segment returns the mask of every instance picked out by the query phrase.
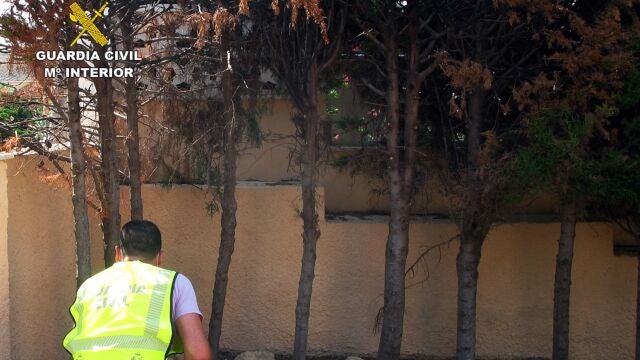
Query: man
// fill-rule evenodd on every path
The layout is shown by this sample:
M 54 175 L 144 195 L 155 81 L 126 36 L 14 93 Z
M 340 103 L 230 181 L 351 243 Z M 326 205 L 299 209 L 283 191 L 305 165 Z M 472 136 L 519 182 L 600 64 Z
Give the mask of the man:
M 160 268 L 162 260 L 160 231 L 152 222 L 136 220 L 123 225 L 120 246 L 116 246 L 116 263 L 85 281 L 78 291 L 76 299 L 70 310 L 76 325 L 64 338 L 64 346 L 73 356 L 73 360 L 161 360 L 170 355 L 184 352 L 186 360 L 211 360 L 211 352 L 202 328 L 202 315 L 198 307 L 193 287 L 187 278 L 173 271 Z

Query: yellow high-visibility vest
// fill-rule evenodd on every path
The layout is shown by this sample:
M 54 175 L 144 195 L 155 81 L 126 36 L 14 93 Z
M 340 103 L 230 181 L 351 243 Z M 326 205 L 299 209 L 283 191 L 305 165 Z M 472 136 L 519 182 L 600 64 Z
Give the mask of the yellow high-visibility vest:
M 173 328 L 171 319 L 173 287 L 177 273 L 138 261 L 116 262 L 109 268 L 86 280 L 78 290 L 76 300 L 69 310 L 75 322 L 75 326 L 64 338 L 63 345 L 73 356 L 73 360 L 163 360 L 168 356 L 182 351 L 173 347 Z

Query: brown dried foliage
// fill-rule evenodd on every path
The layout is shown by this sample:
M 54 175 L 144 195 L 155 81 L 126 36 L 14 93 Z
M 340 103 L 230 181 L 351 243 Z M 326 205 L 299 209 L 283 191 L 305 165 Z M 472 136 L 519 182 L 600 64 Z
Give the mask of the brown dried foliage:
M 442 66 L 444 72 L 450 79 L 450 84 L 453 88 L 465 91 L 471 91 L 480 86 L 485 89 L 490 89 L 492 84 L 493 78 L 490 70 L 481 64 L 468 59 L 460 62 L 445 60 Z
M 561 1 L 537 0 L 492 0 L 493 6 L 496 8 L 506 7 L 504 8 L 515 8 L 524 9 L 525 20 L 530 23 L 532 14 L 543 12 L 551 22 L 555 21 L 569 11 Z M 513 15 L 509 15 L 509 20 L 511 20 Z
M 219 42 L 223 33 L 227 28 L 233 30 L 237 24 L 238 20 L 237 16 L 232 14 L 227 8 L 219 7 L 213 12 L 203 12 L 191 15 L 186 18 L 186 21 L 196 28 L 197 32 L 197 39 L 194 45 L 195 48 L 202 49 L 210 39 L 215 42 Z
M 250 0 L 240 0 L 239 4 L 239 8 L 238 13 L 242 15 L 249 16 L 250 14 L 249 4 L 248 1 Z
M 39 177 L 38 177 L 41 182 L 46 184 L 52 187 L 57 190 L 67 189 L 71 189 L 71 181 L 67 175 L 59 172 L 54 172 L 50 170 L 43 166 L 38 166 Z
M 497 154 L 501 147 L 495 131 L 491 130 L 484 131 L 482 134 L 485 139 L 478 157 L 478 162 L 482 169 L 487 165 L 491 164 L 495 154 Z
M 493 77 L 490 70 L 481 64 L 468 59 L 461 62 L 449 59 L 446 54 L 440 55 L 440 60 L 443 71 L 450 80 L 450 86 L 455 89 L 461 92 L 459 97 L 452 96 L 449 102 L 449 114 L 457 118 L 463 119 L 466 109 L 466 97 L 467 93 L 472 92 L 478 88 L 482 88 L 486 90 L 490 89 L 493 81 Z
M 550 79 L 548 74 L 540 74 L 532 81 L 526 81 L 518 88 L 514 90 L 513 95 L 519 111 L 528 111 L 534 113 L 538 113 L 553 97 L 556 92 L 560 90 L 557 78 L 556 80 L 557 74 L 551 74 L 555 77 Z
M 301 11 L 304 10 L 307 21 L 312 20 L 320 29 L 324 42 L 329 43 L 328 29 L 324 15 L 324 11 L 321 7 L 318 0 L 286 0 L 285 5 L 291 9 L 291 24 L 294 29 L 297 25 Z M 248 6 L 249 0 L 240 0 L 239 9 L 240 7 L 239 13 L 245 15 L 249 14 Z M 275 15 L 279 15 L 281 11 L 280 2 L 279 0 L 271 0 L 271 7 Z
M 25 1 L 14 0 L 9 2 L 16 15 L 10 18 L 6 18 L 4 22 L 5 37 L 11 49 L 9 56 L 9 63 L 33 74 L 40 84 L 50 85 L 52 79 L 44 78 L 44 68 L 56 66 L 49 61 L 36 61 L 35 56 L 36 51 L 50 51 L 59 50 L 60 31 L 64 27 L 69 11 L 70 0 L 58 1 L 48 0 L 23 2 Z
M 23 142 L 20 137 L 15 136 L 13 136 L 4 141 L 4 142 L 0 147 L 0 151 L 5 152 L 7 152 L 16 149 L 20 149 L 24 145 Z
M 272 1 L 271 5 L 272 9 L 276 15 L 279 15 L 280 13 L 280 9 L 279 0 L 272 0 Z
M 250 0 L 239 0 L 237 14 L 232 13 L 230 10 L 224 7 L 218 7 L 215 11 L 209 12 L 204 11 L 181 18 L 196 28 L 197 38 L 194 47 L 198 49 L 202 49 L 208 41 L 219 42 L 225 30 L 229 29 L 234 30 L 239 20 L 238 15 L 250 16 Z M 297 25 L 301 11 L 304 10 L 307 21 L 311 20 L 317 24 L 320 29 L 324 42 L 329 44 L 328 30 L 323 11 L 317 0 L 287 0 L 285 3 L 287 7 L 291 9 L 291 26 L 295 28 Z M 272 0 L 271 7 L 275 15 L 279 15 L 281 10 L 279 0 Z M 165 20 L 163 23 L 165 27 L 176 28 L 170 23 Z M 149 26 L 146 31 L 163 31 L 163 29 L 155 29 Z
M 622 88 L 621 76 L 631 64 L 631 55 L 626 47 L 634 29 L 622 27 L 620 10 L 628 5 L 620 2 L 610 6 L 595 22 L 589 23 L 577 15 L 565 9 L 563 15 L 570 25 L 564 28 L 560 27 L 553 29 L 553 21 L 560 19 L 560 14 L 543 12 L 547 17 L 552 29 L 538 34 L 540 41 L 545 41 L 549 47 L 556 50 L 547 58 L 558 64 L 561 70 L 551 73 L 541 74 L 533 81 L 524 83 L 512 92 L 519 110 L 535 114 L 545 107 L 564 107 L 583 114 L 594 116 L 595 120 L 604 118 L 598 112 L 598 106 L 612 99 Z M 571 39 L 566 36 L 571 33 Z
M 307 20 L 311 19 L 319 26 L 323 39 L 325 43 L 329 43 L 327 24 L 326 23 L 323 10 L 320 6 L 318 0 L 289 0 L 288 3 L 292 10 L 292 26 L 296 26 L 299 10 L 304 9 L 307 16 Z
M 99 163 L 101 160 L 101 156 L 99 150 L 99 149 L 94 146 L 90 146 L 86 145 L 84 147 L 84 155 L 87 160 L 88 161 L 94 163 Z
M 231 14 L 226 8 L 222 7 L 217 9 L 213 15 L 212 21 L 213 25 L 214 33 L 214 41 L 220 41 L 223 30 L 228 29 L 233 30 L 237 23 L 237 17 Z

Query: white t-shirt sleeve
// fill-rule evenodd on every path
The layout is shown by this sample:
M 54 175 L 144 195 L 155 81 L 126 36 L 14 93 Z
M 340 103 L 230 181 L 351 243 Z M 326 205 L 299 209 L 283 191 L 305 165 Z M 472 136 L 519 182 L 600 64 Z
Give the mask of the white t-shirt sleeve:
M 198 306 L 194 288 L 189 280 L 183 274 L 178 274 L 175 280 L 172 302 L 173 307 L 172 320 L 174 321 L 183 315 L 191 313 L 197 313 L 202 319 L 202 314 Z

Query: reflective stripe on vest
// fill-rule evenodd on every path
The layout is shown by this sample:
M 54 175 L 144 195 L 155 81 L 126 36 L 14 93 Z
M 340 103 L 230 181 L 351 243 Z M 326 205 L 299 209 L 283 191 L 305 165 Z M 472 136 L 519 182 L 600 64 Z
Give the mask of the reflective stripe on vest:
M 164 359 L 172 342 L 173 331 L 171 322 L 172 288 L 177 274 L 173 271 L 163 269 L 137 261 L 131 262 L 120 262 L 88 279 L 80 288 L 75 303 L 69 308 L 76 324 L 64 339 L 64 347 L 73 355 L 74 359 L 94 360 L 111 359 L 132 359 L 149 360 Z

